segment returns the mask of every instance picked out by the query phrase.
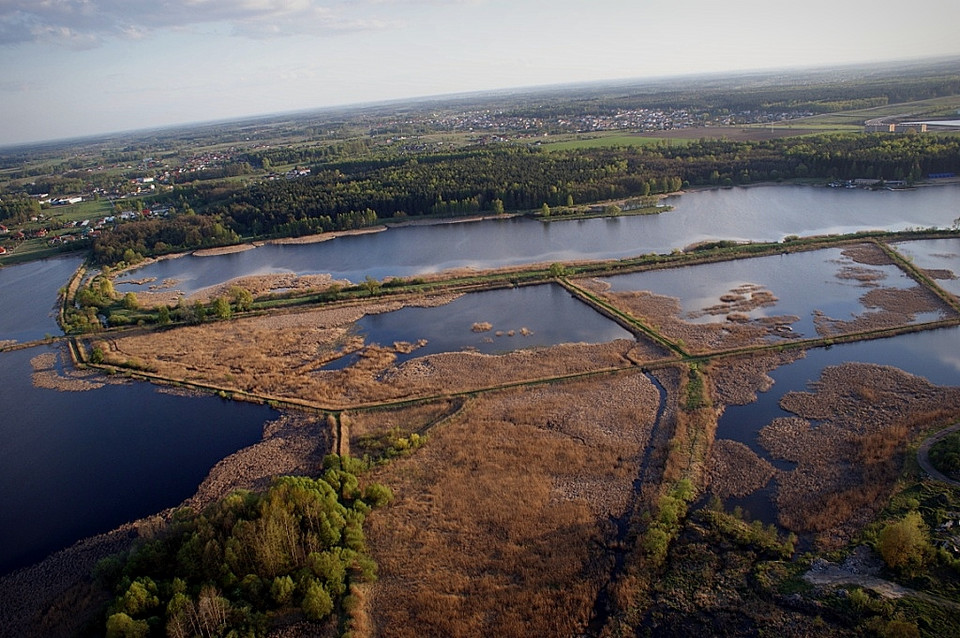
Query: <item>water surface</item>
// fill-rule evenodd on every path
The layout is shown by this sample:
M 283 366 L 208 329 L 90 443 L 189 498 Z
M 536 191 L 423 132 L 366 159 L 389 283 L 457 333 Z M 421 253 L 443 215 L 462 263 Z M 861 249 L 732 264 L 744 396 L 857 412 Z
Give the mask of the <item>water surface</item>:
M 897 251 L 911 259 L 916 266 L 927 270 L 940 271 L 935 278 L 937 285 L 956 296 L 960 296 L 960 238 L 951 238 L 947 239 L 921 240 L 894 243 L 893 246 Z
M 65 286 L 74 272 L 82 262 L 82 258 L 74 256 L 29 262 L 0 268 L 0 341 L 11 340 L 23 342 L 41 339 L 48 335 L 61 335 L 62 331 L 56 321 L 56 306 L 59 289 Z
M 722 305 L 720 297 L 746 285 L 758 286 L 777 297 L 774 305 L 756 308 L 742 313 L 753 319 L 769 316 L 790 315 L 800 319 L 792 325 L 794 335 L 810 338 L 817 336 L 814 320 L 816 310 L 831 318 L 845 320 L 875 311 L 864 306 L 863 296 L 874 287 L 906 290 L 918 284 L 896 265 L 862 265 L 843 255 L 843 248 L 829 248 L 815 251 L 768 256 L 613 276 L 601 279 L 611 285 L 611 291 L 649 291 L 659 295 L 678 298 L 686 321 L 701 323 L 726 321 L 726 313 L 704 314 L 707 309 Z M 914 323 L 937 320 L 944 317 L 943 312 L 917 313 Z M 864 282 L 851 275 L 867 275 L 871 281 Z
M 397 362 L 434 353 L 468 350 L 491 354 L 524 348 L 570 343 L 602 343 L 620 339 L 635 340 L 634 336 L 615 322 L 599 314 L 555 283 L 465 294 L 449 304 L 429 308 L 407 307 L 392 312 L 365 316 L 355 324 L 356 332 L 364 336 L 365 342 L 389 346 L 396 341 L 414 343 L 426 338 L 427 344 L 411 353 L 398 355 Z M 335 369 L 353 363 L 353 358 L 345 357 L 327 367 Z M 490 324 L 489 329 L 475 330 L 474 324 Z
M 787 236 L 838 233 L 875 229 L 892 230 L 920 227 L 949 227 L 956 217 L 960 186 L 948 185 L 905 191 L 874 191 L 822 188 L 806 186 L 763 186 L 693 192 L 666 199 L 676 209 L 660 214 L 544 223 L 526 218 L 397 228 L 306 245 L 264 245 L 253 250 L 211 257 L 189 256 L 157 262 L 121 277 L 117 289 L 123 292 L 141 289 L 123 280 L 155 278 L 157 283 L 170 279 L 178 281 L 174 287 L 185 294 L 241 276 L 282 273 L 314 274 L 331 273 L 334 278 L 360 282 L 366 277 L 411 276 L 455 268 L 489 268 L 530 263 L 619 258 L 649 253 L 664 253 L 706 240 L 778 241 Z
M 175 506 L 193 493 L 214 464 L 226 456 L 259 440 L 265 422 L 278 414 L 268 407 L 223 400 L 209 396 L 178 396 L 146 383 L 126 383 L 83 392 L 65 392 L 39 388 L 32 385 L 30 358 L 52 350 L 53 346 L 40 346 L 0 354 L 0 488 L 0 574 L 34 562 L 85 537 L 110 530 L 123 523 Z
M 793 391 L 811 391 L 810 384 L 818 381 L 824 368 L 850 362 L 859 362 L 893 366 L 941 386 L 960 386 L 960 326 L 901 335 L 891 338 L 859 342 L 809 350 L 804 358 L 768 373 L 775 382 L 771 389 L 758 395 L 758 400 L 746 406 L 728 406 L 718 422 L 716 438 L 742 442 L 763 458 L 784 469 L 789 469 L 790 465 L 773 459 L 758 443 L 757 436 L 760 430 L 778 417 L 796 416 L 780 408 L 779 402 L 786 393 Z M 772 501 L 773 490 L 771 485 L 743 499 L 728 499 L 728 506 L 741 505 L 755 517 L 769 523 L 775 522 L 776 514 Z

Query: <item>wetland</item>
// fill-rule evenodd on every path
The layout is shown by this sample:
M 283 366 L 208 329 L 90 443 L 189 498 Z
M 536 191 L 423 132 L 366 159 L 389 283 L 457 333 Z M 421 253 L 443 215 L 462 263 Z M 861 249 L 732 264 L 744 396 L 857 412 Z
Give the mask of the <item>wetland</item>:
M 851 240 L 839 246 L 678 267 L 472 292 L 417 291 L 246 314 L 192 325 L 107 331 L 75 339 L 80 358 L 103 354 L 93 367 L 113 374 L 78 377 L 44 345 L 0 354 L 8 390 L 48 423 L 30 426 L 43 442 L 67 446 L 51 450 L 13 431 L 10 454 L 26 445 L 40 455 L 20 459 L 34 468 L 52 464 L 111 485 L 151 484 L 164 495 L 155 501 L 133 492 L 139 509 L 124 509 L 101 485 L 76 484 L 88 497 L 114 504 L 114 519 L 73 499 L 102 526 L 75 529 L 48 517 L 29 536 L 66 532 L 45 546 L 25 549 L 15 568 L 74 540 L 185 502 L 202 485 L 219 494 L 268 476 L 271 464 L 255 460 L 257 445 L 268 460 L 287 450 L 286 466 L 317 473 L 323 450 L 395 460 L 374 466 L 370 479 L 392 486 L 397 500 L 370 516 L 370 544 L 380 568 L 380 581 L 358 586 L 354 621 L 398 635 L 422 635 L 422 627 L 436 627 L 438 635 L 569 633 L 617 622 L 639 594 L 624 561 L 653 566 L 652 530 L 661 530 L 666 503 L 685 502 L 684 480 L 704 499 L 712 492 L 820 548 L 835 548 L 857 536 L 891 495 L 906 443 L 959 409 L 955 290 L 936 290 L 912 274 L 911 263 L 937 283 L 952 281 L 959 268 L 953 238 L 894 242 Z M 669 217 L 700 206 L 734 210 L 757 197 L 772 211 L 783 207 L 777 187 L 684 193 L 673 211 L 652 217 L 552 222 L 502 220 L 406 228 L 313 244 L 283 246 L 283 250 L 313 250 L 267 264 L 239 262 L 265 249 L 161 261 L 116 279 L 117 291 L 145 289 L 127 279 L 165 281 L 185 295 L 250 276 L 318 277 L 306 287 L 326 287 L 336 280 L 414 276 L 432 272 L 513 263 L 448 259 L 445 252 L 396 258 L 404 232 L 476 232 L 480 238 L 458 244 L 461 257 L 475 241 L 500 248 L 504 228 L 517 244 L 530 245 L 543 233 L 572 248 L 557 252 L 534 246 L 519 263 L 610 259 L 680 248 L 702 237 L 654 232 Z M 887 193 L 784 187 L 814 209 L 849 210 L 853 229 L 947 225 L 956 186 Z M 68 451 L 101 449 L 108 457 L 83 454 L 97 466 L 142 467 L 143 444 L 163 467 L 127 477 L 60 460 Z M 114 382 L 119 377 L 148 379 L 247 400 L 169 395 L 139 381 Z M 837 516 L 813 521 L 795 514 L 810 493 Z M 340 243 L 358 262 L 328 269 L 320 252 Z M 874 471 L 837 478 L 870 444 Z M 273 409 L 249 401 L 287 407 L 302 416 L 298 439 Z M 827 347 L 827 340 L 901 329 L 907 333 Z M 779 241 L 799 228 L 774 223 L 754 236 Z M 837 455 L 814 462 L 785 442 L 815 450 L 837 446 Z M 622 247 L 606 254 L 589 247 L 599 233 Z M 837 504 L 868 484 L 876 490 L 845 508 Z M 854 201 L 879 214 L 866 226 Z M 12 340 L 31 340 L 18 329 L 16 319 L 7 330 Z M 175 487 L 152 475 L 177 475 L 184 483 Z M 9 592 L 30 569 L 4 579 Z M 205 452 L 199 459 L 186 461 L 179 452 Z M 68 434 L 71 424 L 101 424 Z M 744 239 L 730 227 L 722 239 Z M 368 265 L 384 254 L 382 271 Z M 76 479 L 51 473 L 60 484 Z

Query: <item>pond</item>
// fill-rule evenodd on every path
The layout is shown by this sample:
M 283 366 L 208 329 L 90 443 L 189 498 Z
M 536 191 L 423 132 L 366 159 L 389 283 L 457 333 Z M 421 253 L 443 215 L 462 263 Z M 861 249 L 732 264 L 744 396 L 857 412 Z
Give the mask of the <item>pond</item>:
M 37 387 L 32 383 L 33 357 L 52 357 L 59 347 L 39 346 L 0 354 L 0 474 L 0 574 L 31 563 L 82 538 L 110 530 L 123 523 L 175 506 L 193 494 L 210 469 L 221 459 L 260 440 L 265 423 L 279 414 L 268 407 L 223 400 L 212 396 L 180 396 L 146 383 L 110 383 L 89 391 L 67 392 Z
M 896 265 L 865 265 L 857 263 L 841 247 L 821 250 L 761 257 L 608 277 L 601 280 L 610 284 L 612 291 L 649 291 L 659 295 L 678 298 L 684 313 L 683 319 L 691 323 L 726 322 L 730 304 L 723 303 L 722 297 L 737 295 L 748 298 L 755 293 L 771 293 L 771 304 L 753 308 L 748 305 L 737 312 L 752 319 L 778 315 L 796 316 L 800 319 L 792 324 L 792 335 L 807 338 L 818 337 L 814 320 L 816 310 L 828 317 L 845 320 L 875 311 L 865 305 L 864 294 L 878 287 L 901 290 L 914 287 L 918 284 Z M 912 323 L 920 323 L 939 319 L 945 316 L 941 311 L 916 313 Z
M 915 265 L 927 271 L 940 287 L 954 295 L 960 297 L 960 238 L 899 242 L 895 243 L 893 247 L 913 261 Z
M 960 386 L 960 327 L 913 333 L 885 339 L 873 340 L 809 350 L 805 357 L 768 373 L 775 382 L 771 389 L 758 395 L 758 401 L 747 405 L 727 407 L 718 424 L 716 439 L 732 439 L 745 444 L 760 456 L 782 469 L 790 469 L 791 465 L 774 459 L 758 444 L 757 435 L 760 430 L 778 417 L 793 416 L 779 407 L 780 399 L 787 393 L 793 391 L 810 391 L 810 384 L 819 379 L 824 368 L 850 362 L 858 362 L 888 365 L 925 378 L 934 384 L 946 386 Z M 742 499 L 729 499 L 728 506 L 741 505 L 754 517 L 769 523 L 775 522 L 776 514 L 771 500 L 773 493 L 772 482 L 768 487 Z
M 442 306 L 429 308 L 407 307 L 392 312 L 365 316 L 355 324 L 355 332 L 365 337 L 365 342 L 389 346 L 395 342 L 415 343 L 424 338 L 428 342 L 411 353 L 398 355 L 397 363 L 416 357 L 442 352 L 469 350 L 490 354 L 518 349 L 569 343 L 601 343 L 621 339 L 635 340 L 633 335 L 613 321 L 599 314 L 558 285 L 546 284 L 507 289 L 470 293 Z M 356 359 L 347 355 L 328 365 L 326 369 L 338 369 L 350 364 Z
M 676 209 L 656 215 L 545 222 L 524 218 L 392 228 L 382 232 L 348 236 L 313 244 L 287 245 L 268 244 L 243 252 L 201 257 L 192 255 L 156 262 L 121 276 L 116 283 L 118 292 L 143 290 L 130 280 L 175 281 L 173 288 L 186 294 L 242 276 L 284 273 L 311 274 L 330 273 L 334 278 L 360 282 L 366 277 L 405 277 L 456 268 L 482 269 L 529 263 L 621 258 L 649 253 L 665 253 L 707 240 L 779 241 L 788 236 L 839 233 L 873 229 L 896 230 L 919 227 L 949 227 L 957 216 L 960 185 L 945 185 L 906 191 L 874 191 L 820 188 L 807 186 L 765 186 L 691 192 L 665 200 Z

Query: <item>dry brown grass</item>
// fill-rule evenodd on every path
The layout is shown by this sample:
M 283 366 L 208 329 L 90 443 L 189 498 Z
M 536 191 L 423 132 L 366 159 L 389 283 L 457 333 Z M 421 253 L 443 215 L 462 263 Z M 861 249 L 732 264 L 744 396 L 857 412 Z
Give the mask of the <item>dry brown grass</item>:
M 731 405 L 746 405 L 756 400 L 758 392 L 765 392 L 773 386 L 773 379 L 768 375 L 770 371 L 804 357 L 805 353 L 801 350 L 792 350 L 785 352 L 766 352 L 749 356 L 729 357 L 714 361 L 709 365 L 710 377 L 713 382 L 715 400 L 720 407 Z
M 914 322 L 918 313 L 939 312 L 945 316 L 954 316 L 954 312 L 946 303 L 925 287 L 915 286 L 907 289 L 873 288 L 860 298 L 864 306 L 873 311 L 862 313 L 850 320 L 842 320 L 831 318 L 817 311 L 814 320 L 817 332 L 823 336 L 831 336 L 907 325 Z
M 395 503 L 370 515 L 369 541 L 380 567 L 380 577 L 368 601 L 367 612 L 377 636 L 556 636 L 582 633 L 611 566 L 603 545 L 613 534 L 607 518 L 625 514 L 659 399 L 655 388 L 638 372 L 589 382 L 583 381 L 487 395 L 472 401 L 459 416 L 430 431 L 431 442 L 411 456 L 380 469 L 373 478 L 394 487 Z
M 768 462 L 760 458 L 747 446 L 739 442 L 728 440 L 716 440 L 712 448 L 708 469 L 708 477 L 711 492 L 722 498 L 733 496 L 745 496 L 766 485 L 776 472 L 775 468 Z
M 797 463 L 796 469 L 778 474 L 777 503 L 780 523 L 791 530 L 816 532 L 818 542 L 827 547 L 834 547 L 846 541 L 877 514 L 891 493 L 902 464 L 903 452 L 908 441 L 937 421 L 955 417 L 960 409 L 960 390 L 935 386 L 920 378 L 890 367 L 862 364 L 846 364 L 825 369 L 813 392 L 790 392 L 781 401 L 781 406 L 798 416 L 776 420 L 759 432 L 760 443 L 775 456 Z
M 178 328 L 157 332 L 100 337 L 92 344 L 101 346 L 109 362 L 121 365 L 130 362 L 164 377 L 277 398 L 304 400 L 333 408 L 384 401 L 476 390 L 499 384 L 596 371 L 662 358 L 665 353 L 651 344 L 624 340 L 595 345 L 573 344 L 519 351 L 494 356 L 467 352 L 441 354 L 413 359 L 399 366 L 394 365 L 397 352 L 412 352 L 421 344 L 363 345 L 361 339 L 351 334 L 352 323 L 364 315 L 398 309 L 403 303 L 395 301 L 293 312 Z M 359 354 L 358 362 L 343 370 L 320 370 L 328 362 L 351 351 Z M 432 305 L 449 301 L 453 297 L 407 299 L 407 305 Z

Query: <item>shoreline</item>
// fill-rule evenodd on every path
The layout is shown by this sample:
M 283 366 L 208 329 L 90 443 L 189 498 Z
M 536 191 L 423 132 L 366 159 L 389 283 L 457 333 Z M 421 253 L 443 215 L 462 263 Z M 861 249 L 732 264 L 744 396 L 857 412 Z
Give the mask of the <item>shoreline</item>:
M 186 507 L 199 511 L 237 489 L 266 489 L 276 475 L 316 475 L 324 456 L 332 448 L 332 434 L 328 425 L 320 418 L 292 412 L 282 412 L 277 418 L 265 422 L 260 440 L 229 455 L 215 464 L 193 493 L 177 505 L 120 525 L 111 530 L 81 539 L 34 564 L 19 568 L 0 577 L 0 636 L 18 636 L 75 635 L 100 609 L 105 602 L 93 580 L 93 570 L 101 559 L 129 550 L 138 539 L 151 537 L 180 509 Z M 70 601 L 68 610 L 63 601 Z

